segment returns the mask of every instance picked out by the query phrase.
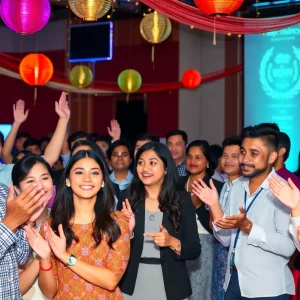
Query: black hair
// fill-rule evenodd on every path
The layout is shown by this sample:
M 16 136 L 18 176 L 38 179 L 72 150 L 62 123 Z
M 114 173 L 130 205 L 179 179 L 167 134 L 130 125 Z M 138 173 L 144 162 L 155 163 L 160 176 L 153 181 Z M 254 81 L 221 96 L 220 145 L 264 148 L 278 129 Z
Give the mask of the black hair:
M 40 144 L 42 144 L 44 142 L 50 142 L 51 138 L 50 140 L 50 137 L 44 136 L 46 137 L 42 137 L 40 140 Z
M 285 133 L 283 132 L 279 132 L 279 143 L 278 150 L 280 150 L 282 148 L 286 149 L 286 151 L 283 157 L 284 159 L 284 163 L 288 158 L 290 153 L 291 143 L 289 136 Z
M 223 151 L 225 147 L 230 146 L 238 146 L 240 147 L 242 143 L 242 138 L 239 136 L 232 136 L 234 137 L 229 137 L 225 138 L 223 142 L 222 143 Z
M 212 164 L 216 166 L 217 167 L 219 163 L 219 159 L 220 159 L 223 153 L 223 149 L 220 145 L 214 144 L 210 146 L 210 157 Z
M 27 132 L 21 132 L 17 134 L 16 139 L 23 138 L 27 138 L 25 139 L 31 138 L 31 135 Z
M 38 139 L 30 138 L 29 138 L 24 142 L 23 147 L 25 149 L 26 149 L 31 146 L 36 145 L 39 147 L 40 147 L 40 142 Z
M 0 142 L 3 147 L 4 145 L 4 136 L 2 132 L 0 132 Z
M 66 237 L 66 244 L 68 249 L 72 243 L 74 241 L 78 243 L 80 239 L 74 234 L 70 221 L 74 216 L 75 210 L 73 200 L 73 192 L 71 188 L 66 186 L 66 179 L 70 178 L 70 173 L 74 165 L 79 161 L 85 158 L 90 158 L 96 161 L 102 171 L 103 177 L 104 187 L 98 192 L 96 202 L 94 207 L 95 217 L 93 224 L 93 231 L 92 235 L 95 242 L 95 248 L 100 244 L 104 235 L 107 236 L 107 242 L 110 248 L 113 248 L 113 243 L 118 240 L 121 234 L 120 228 L 112 216 L 115 204 L 113 188 L 107 172 L 105 168 L 105 164 L 102 158 L 93 150 L 81 150 L 72 156 L 64 171 L 61 182 L 51 214 L 52 221 L 51 226 L 54 231 L 58 233 L 58 227 L 61 223 Z
M 50 165 L 45 161 L 43 157 L 35 155 L 36 154 L 31 153 L 31 154 L 26 155 L 17 162 L 14 166 L 12 170 L 12 181 L 15 186 L 19 187 L 20 182 L 24 180 L 28 175 L 31 170 L 36 164 L 40 163 L 44 165 L 51 176 L 52 176 L 52 171 Z
M 158 136 L 152 133 L 148 132 L 146 133 L 144 133 L 137 135 L 136 139 L 136 143 L 138 141 L 151 141 L 158 142 L 160 141 Z
M 78 140 L 84 139 L 86 140 L 93 141 L 93 139 L 89 133 L 82 131 L 77 131 L 73 133 L 68 137 L 67 141 L 69 149 L 70 151 L 71 149 L 72 143 L 73 143 Z
M 260 138 L 264 140 L 269 148 L 273 151 L 277 151 L 278 150 L 279 140 L 279 133 L 280 131 L 278 125 L 274 123 L 263 123 L 253 126 L 249 126 L 243 129 L 242 138 Z
M 166 141 L 168 141 L 168 139 L 172 136 L 178 135 L 182 136 L 182 138 L 185 143 L 186 146 L 188 142 L 188 137 L 186 132 L 181 130 L 171 130 L 173 131 L 169 131 L 166 136 Z
M 147 194 L 144 184 L 142 182 L 139 178 L 137 172 L 137 165 L 140 157 L 143 152 L 150 150 L 154 151 L 157 155 L 162 161 L 164 165 L 166 172 L 161 188 L 158 198 L 159 204 L 159 209 L 164 213 L 168 215 L 169 219 L 172 224 L 175 231 L 179 230 L 181 219 L 181 208 L 182 208 L 180 200 L 178 197 L 178 173 L 173 159 L 169 150 L 167 146 L 161 143 L 155 142 L 149 142 L 138 149 L 136 156 L 136 161 L 134 171 L 134 176 L 129 189 L 129 199 L 131 203 L 134 211 L 139 203 L 146 200 Z
M 75 150 L 75 149 L 81 146 L 87 146 L 91 148 L 91 150 L 95 151 L 101 158 L 105 163 L 105 167 L 107 171 L 108 169 L 107 165 L 106 163 L 104 154 L 100 147 L 95 143 L 91 141 L 87 140 L 79 140 L 75 142 L 71 150 L 71 156 Z
M 94 137 L 94 141 L 96 142 L 98 141 L 102 141 L 106 143 L 109 148 L 111 143 L 111 138 L 107 136 L 103 135 L 98 135 Z
M 189 151 L 192 147 L 199 147 L 204 155 L 208 162 L 208 168 L 206 168 L 206 174 L 210 177 L 214 174 L 214 170 L 215 170 L 217 166 L 216 162 L 211 159 L 211 151 L 209 143 L 205 140 L 195 140 L 189 144 L 186 150 L 186 155 L 188 155 Z
M 111 144 L 107 152 L 107 156 L 110 161 L 113 152 L 115 148 L 119 146 L 123 146 L 127 148 L 131 159 L 132 159 L 133 156 L 131 143 L 128 141 L 124 139 L 120 140 L 118 140 L 112 143 Z
M 21 159 L 18 159 L 17 156 L 22 153 L 23 155 L 24 153 L 24 156 L 32 154 L 33 155 L 34 155 L 31 151 L 27 150 L 22 150 L 18 152 L 14 155 L 14 157 L 12 163 L 15 164 Z

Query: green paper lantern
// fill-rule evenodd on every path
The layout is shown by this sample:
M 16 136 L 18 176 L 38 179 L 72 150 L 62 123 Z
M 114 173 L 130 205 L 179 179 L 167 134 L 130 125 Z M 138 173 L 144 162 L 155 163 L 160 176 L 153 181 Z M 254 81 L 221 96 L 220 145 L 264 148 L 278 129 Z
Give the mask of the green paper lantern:
M 86 66 L 82 65 L 78 65 L 73 68 L 72 69 L 69 75 L 69 79 L 72 85 L 78 88 L 85 88 L 90 85 L 93 79 L 93 74 L 91 70 L 91 69 Z
M 140 73 L 135 70 L 131 69 L 128 69 L 121 72 L 118 77 L 118 85 L 119 87 L 123 92 L 128 94 L 133 93 L 139 90 L 142 84 L 142 78 L 140 74 Z

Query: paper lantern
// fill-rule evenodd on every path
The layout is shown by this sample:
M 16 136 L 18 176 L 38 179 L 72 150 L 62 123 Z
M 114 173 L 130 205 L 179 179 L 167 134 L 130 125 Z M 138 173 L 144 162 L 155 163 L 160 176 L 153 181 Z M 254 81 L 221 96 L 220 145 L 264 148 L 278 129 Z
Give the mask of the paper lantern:
M 160 14 L 155 11 L 155 12 L 146 15 L 142 20 L 140 24 L 140 31 L 143 38 L 150 43 L 155 44 L 161 43 L 162 42 L 168 38 L 171 32 L 172 28 L 169 18 Z
M 80 0 L 69 0 L 69 5 L 74 14 L 80 18 L 81 18 L 86 21 L 95 21 L 100 18 L 102 17 L 110 10 L 111 6 L 111 0 L 84 0 L 86 1 Z
M 118 85 L 122 91 L 128 94 L 133 93 L 139 90 L 142 84 L 142 78 L 140 74 L 140 73 L 135 70 L 131 69 L 128 69 L 121 72 L 118 77 Z
M 191 89 L 195 88 L 199 86 L 201 82 L 201 77 L 200 73 L 196 70 L 192 69 L 185 71 L 182 76 L 182 82 L 185 87 Z
M 93 79 L 93 74 L 91 70 L 91 69 L 84 65 L 78 65 L 73 68 L 72 69 L 69 75 L 69 79 L 72 85 L 79 88 L 85 88 L 90 85 Z
M 25 35 L 32 34 L 40 30 L 48 23 L 51 13 L 51 9 L 50 5 L 49 0 L 1 0 L 1 14 L 3 22 L 12 30 L 20 34 Z
M 243 0 L 194 0 L 194 1 L 196 5 L 201 11 L 209 16 L 226 16 L 231 14 L 237 10 L 239 9 L 243 2 Z
M 53 74 L 53 65 L 50 59 L 46 56 L 42 54 L 30 54 L 23 58 L 20 64 L 19 68 L 19 72 L 21 77 L 27 84 L 35 86 L 43 85 L 47 83 L 51 78 Z

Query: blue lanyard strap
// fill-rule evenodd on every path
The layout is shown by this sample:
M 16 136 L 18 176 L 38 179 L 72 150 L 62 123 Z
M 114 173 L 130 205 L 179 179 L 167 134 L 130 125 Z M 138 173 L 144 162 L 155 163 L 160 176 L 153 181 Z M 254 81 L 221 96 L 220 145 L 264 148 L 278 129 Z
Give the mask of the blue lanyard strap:
M 257 198 L 263 189 L 264 188 L 260 188 L 260 189 L 251 202 L 247 208 L 246 209 L 247 193 L 245 190 L 244 199 L 244 208 L 246 211 L 247 214 L 254 202 Z M 241 231 L 242 230 L 238 229 L 236 234 L 233 247 L 233 252 L 236 249 L 238 238 Z

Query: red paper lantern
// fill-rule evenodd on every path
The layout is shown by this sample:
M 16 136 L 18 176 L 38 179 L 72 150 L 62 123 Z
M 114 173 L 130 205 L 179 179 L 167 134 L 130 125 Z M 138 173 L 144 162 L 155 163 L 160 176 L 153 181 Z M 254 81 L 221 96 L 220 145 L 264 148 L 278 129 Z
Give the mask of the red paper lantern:
M 194 1 L 196 5 L 201 11 L 209 16 L 226 16 L 231 14 L 237 10 L 242 5 L 243 1 L 244 0 L 194 0 Z
M 50 59 L 46 56 L 42 54 L 28 54 L 21 62 L 19 68 L 19 72 L 21 77 L 27 84 L 37 86 L 46 84 L 51 78 L 53 74 L 53 65 Z
M 192 69 L 185 71 L 182 76 L 182 82 L 185 87 L 190 89 L 195 88 L 199 86 L 201 82 L 201 77 L 200 73 L 196 70 Z

